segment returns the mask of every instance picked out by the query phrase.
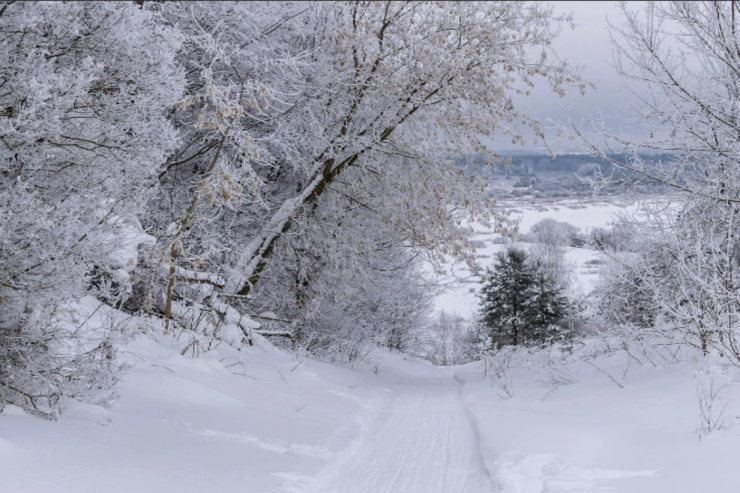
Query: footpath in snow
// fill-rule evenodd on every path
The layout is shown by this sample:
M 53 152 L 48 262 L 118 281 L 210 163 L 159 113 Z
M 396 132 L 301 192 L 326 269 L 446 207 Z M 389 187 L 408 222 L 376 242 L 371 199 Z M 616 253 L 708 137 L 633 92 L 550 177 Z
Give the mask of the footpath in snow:
M 485 468 L 478 444 L 478 432 L 461 399 L 461 384 L 450 377 L 409 377 L 387 389 L 389 396 L 372 414 L 357 440 L 341 458 L 323 470 L 307 490 L 323 493 L 393 493 L 397 492 L 422 493 L 486 493 L 495 491 L 489 472 Z

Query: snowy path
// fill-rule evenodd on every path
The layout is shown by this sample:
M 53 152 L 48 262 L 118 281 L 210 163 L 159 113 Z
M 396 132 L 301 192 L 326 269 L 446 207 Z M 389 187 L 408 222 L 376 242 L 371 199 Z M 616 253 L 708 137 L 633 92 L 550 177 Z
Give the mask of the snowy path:
M 693 433 L 695 417 L 691 367 L 666 373 L 645 367 L 641 379 L 633 378 L 630 388 L 620 388 L 585 365 L 577 374 L 579 382 L 542 401 L 546 389 L 537 375 L 519 374 L 516 398 L 501 399 L 477 366 L 437 368 L 412 358 L 378 351 L 364 368 L 350 369 L 306 359 L 301 361 L 281 351 L 255 351 L 245 354 L 223 348 L 196 358 L 180 356 L 180 350 L 143 338 L 128 348 L 133 366 L 120 388 L 122 397 L 110 411 L 76 402 L 57 423 L 36 419 L 9 405 L 0 416 L 0 493 L 202 493 L 206 492 L 313 493 L 483 493 L 606 492 L 737 493 L 737 480 L 733 463 L 738 438 L 735 431 L 699 443 Z M 242 361 L 235 374 L 223 361 Z M 703 487 L 707 477 L 713 478 L 712 488 Z M 683 402 L 679 413 L 672 407 Z
M 478 446 L 478 434 L 461 399 L 461 385 L 455 379 L 443 378 L 408 378 L 395 388 L 365 428 L 361 437 L 338 461 L 330 465 L 318 479 L 318 486 L 312 490 L 318 493 L 488 493 L 494 491 L 490 476 L 484 465 Z

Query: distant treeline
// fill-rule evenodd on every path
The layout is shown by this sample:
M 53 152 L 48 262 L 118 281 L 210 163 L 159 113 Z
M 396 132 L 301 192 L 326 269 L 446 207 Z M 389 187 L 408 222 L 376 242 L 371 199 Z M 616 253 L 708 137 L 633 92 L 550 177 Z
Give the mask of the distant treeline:
M 552 172 L 564 172 L 591 175 L 596 169 L 600 169 L 603 174 L 619 173 L 630 176 L 631 172 L 618 167 L 608 160 L 600 157 L 586 154 L 561 154 L 553 158 L 547 155 L 533 153 L 531 154 L 517 154 L 504 157 L 508 162 L 500 162 L 493 165 L 487 164 L 486 159 L 480 155 L 459 158 L 456 160 L 459 166 L 463 167 L 477 174 L 484 174 L 514 176 L 524 176 Z M 666 163 L 675 160 L 675 156 L 665 153 L 652 155 L 639 155 L 639 159 L 649 164 Z M 628 164 L 634 160 L 634 156 L 623 154 L 610 154 L 609 159 Z
M 553 158 L 547 155 L 531 153 L 519 153 L 503 158 L 493 165 L 480 155 L 456 158 L 456 163 L 470 174 L 489 177 L 491 181 L 490 195 L 495 198 L 515 198 L 519 197 L 552 198 L 586 196 L 593 193 L 593 188 L 589 181 L 601 181 L 600 176 L 608 179 L 608 183 L 600 183 L 599 193 L 605 195 L 619 195 L 627 192 L 647 194 L 664 193 L 670 191 L 668 187 L 622 167 L 616 165 L 607 159 L 587 154 L 562 154 Z M 636 157 L 624 154 L 611 154 L 608 158 L 630 166 L 637 158 L 652 168 L 660 167 L 675 160 L 675 156 L 668 154 L 640 155 Z

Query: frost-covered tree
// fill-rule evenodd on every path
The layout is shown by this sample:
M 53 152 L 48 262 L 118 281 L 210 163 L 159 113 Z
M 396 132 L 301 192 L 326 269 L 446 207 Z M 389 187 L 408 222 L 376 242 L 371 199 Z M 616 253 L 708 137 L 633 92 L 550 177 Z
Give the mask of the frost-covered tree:
M 269 323 L 273 329 L 288 330 L 293 348 L 304 348 L 317 355 L 331 359 L 354 360 L 376 345 L 404 351 L 410 349 L 417 332 L 425 327 L 435 289 L 422 273 L 421 257 L 404 243 L 403 239 L 393 234 L 394 229 L 383 225 L 382 217 L 339 189 L 327 195 L 312 213 L 298 216 L 291 231 L 278 245 L 276 254 L 281 261 L 272 263 L 265 271 L 251 298 L 242 303 L 249 313 L 258 313 L 264 309 L 276 310 L 284 321 Z
M 609 139 L 605 146 L 590 146 L 603 156 L 617 150 L 630 156 L 630 162 L 613 162 L 653 180 L 668 184 L 680 192 L 672 204 L 655 205 L 646 216 L 634 218 L 636 236 L 643 240 L 631 262 L 623 262 L 629 273 L 627 277 L 639 299 L 650 300 L 649 312 L 657 315 L 655 329 L 679 343 L 687 342 L 707 351 L 714 349 L 730 357 L 737 364 L 740 360 L 740 332 L 738 326 L 738 239 L 736 223 L 740 194 L 738 147 L 738 102 L 740 98 L 740 18 L 735 2 L 649 2 L 641 13 L 624 6 L 625 22 L 615 29 L 618 57 L 617 69 L 626 77 L 639 81 L 641 89 L 636 92 L 635 116 L 651 126 L 649 137 L 643 139 L 606 133 Z M 672 153 L 672 160 L 647 162 L 638 156 L 650 153 Z M 637 312 L 630 318 L 643 319 Z
M 452 163 L 438 158 L 449 142 L 472 143 L 478 135 L 522 121 L 510 102 L 509 93 L 518 80 L 530 81 L 542 74 L 557 93 L 574 81 L 566 66 L 548 61 L 546 56 L 531 59 L 528 47 L 544 49 L 555 34 L 550 11 L 537 4 L 498 2 L 461 4 L 422 2 L 345 3 L 320 4 L 302 18 L 309 30 L 322 35 L 308 37 L 305 77 L 305 95 L 291 107 L 290 121 L 302 129 L 297 136 L 291 124 L 283 126 L 298 146 L 288 152 L 294 168 L 301 172 L 296 193 L 287 197 L 260 227 L 249 243 L 239 249 L 240 255 L 228 276 L 226 293 L 247 295 L 264 269 L 278 239 L 290 229 L 294 214 L 313 203 L 351 167 L 369 172 L 388 173 L 382 163 L 390 156 L 404 156 L 423 165 L 425 182 L 434 182 L 439 186 Z M 503 217 L 489 208 L 479 210 L 471 205 L 480 203 L 469 193 L 459 198 L 472 216 L 491 220 L 500 227 L 504 225 Z M 457 254 L 461 244 L 436 241 L 435 245 Z M 402 167 L 394 180 L 401 184 L 410 182 Z M 425 226 L 449 229 L 451 225 L 436 220 Z M 423 210 L 429 201 L 415 203 L 416 210 Z
M 593 302 L 604 321 L 613 326 L 632 329 L 636 332 L 641 331 L 645 333 L 647 329 L 654 327 L 658 311 L 658 304 L 655 298 L 656 294 L 641 276 L 635 272 L 642 268 L 639 264 L 639 258 L 634 255 L 624 254 L 617 254 L 613 261 L 609 261 L 600 274 L 600 279 L 595 288 Z
M 115 298 L 112 288 L 126 289 L 138 245 L 149 240 L 142 232 L 136 216 L 148 200 L 160 166 L 177 144 L 177 136 L 166 116 L 182 94 L 183 75 L 173 59 L 180 43 L 178 34 L 160 24 L 158 17 L 129 3 L 9 2 L 0 6 L 0 112 L 0 329 L 0 403 L 12 403 L 51 417 L 60 411 L 66 397 L 98 399 L 112 385 L 113 342 L 122 336 L 114 331 L 90 333 L 60 322 L 67 303 L 93 291 Z
M 602 228 L 595 228 L 590 231 L 588 243 L 598 250 L 610 252 L 627 251 L 634 251 L 634 246 L 636 238 L 637 230 L 635 226 L 632 222 L 619 220 L 610 229 Z
M 560 289 L 566 290 L 572 285 L 574 270 L 574 266 L 568 263 L 566 256 L 566 248 L 579 242 L 578 228 L 568 223 L 557 221 L 551 218 L 546 218 L 533 225 L 527 238 L 533 242 L 528 252 L 533 262 L 539 263 L 541 269 L 546 272 L 549 280 L 554 280 Z
M 255 331 L 262 308 L 284 312 L 263 317 L 266 324 L 289 324 L 277 328 L 303 347 L 333 348 L 352 359 L 371 342 L 399 349 L 409 344 L 412 329 L 426 322 L 431 291 L 419 268 L 422 257 L 438 266 L 448 256 L 474 264 L 464 220 L 475 219 L 501 232 L 511 226 L 506 216 L 483 194 L 484 181 L 466 175 L 448 156 L 476 146 L 477 136 L 502 129 L 521 142 L 520 125 L 539 126 L 512 107 L 511 93 L 541 81 L 557 94 L 582 85 L 570 67 L 550 56 L 550 44 L 564 19 L 553 18 L 552 9 L 538 3 L 350 2 L 196 2 L 64 3 L 7 2 L 0 6 L 0 320 L 0 403 L 13 403 L 50 417 L 58 414 L 66 397 L 91 399 L 115 383 L 115 342 L 126 335 L 115 330 L 84 332 L 71 323 L 71 303 L 88 293 L 130 311 L 146 310 L 162 316 L 167 331 L 175 324 L 235 342 Z M 347 349 L 333 344 L 348 340 Z
M 442 311 L 432 321 L 419 349 L 415 351 L 436 365 L 443 366 L 464 364 L 479 358 L 480 335 L 477 329 L 476 324 L 458 314 Z
M 372 225 L 380 225 L 395 247 L 410 248 L 438 264 L 447 254 L 473 263 L 468 243 L 469 231 L 460 227 L 463 219 L 474 217 L 501 230 L 510 224 L 482 192 L 484 183 L 463 173 L 453 162 L 440 157 L 475 141 L 478 134 L 505 127 L 517 137 L 522 118 L 508 99 L 519 81 L 531 84 L 540 78 L 559 93 L 578 82 L 567 65 L 549 61 L 546 54 L 558 24 L 547 7 L 502 2 L 467 4 L 420 2 L 355 3 L 229 2 L 172 3 L 149 5 L 185 36 L 179 58 L 188 72 L 188 94 L 174 119 L 184 135 L 182 148 L 175 153 L 161 176 L 162 194 L 152 205 L 153 215 L 146 223 L 160 240 L 150 263 L 160 265 L 143 291 L 169 320 L 172 303 L 187 298 L 210 311 L 226 302 L 250 313 L 249 297 L 272 259 L 281 264 L 279 242 L 304 242 L 300 222 L 319 219 L 325 201 L 338 204 L 331 194 L 343 195 L 347 214 L 362 208 L 377 215 Z M 336 258 L 342 255 L 341 243 L 325 251 Z M 351 237 L 362 245 L 363 229 L 356 229 Z M 533 46 L 544 56 L 531 56 Z M 371 240 L 376 232 L 365 229 Z
M 733 321 L 738 315 L 736 282 L 737 256 L 727 241 L 733 230 L 732 224 L 727 224 L 728 212 L 721 204 L 703 212 L 694 208 L 698 205 L 690 198 L 679 205 L 670 205 L 660 208 L 637 224 L 640 240 L 631 242 L 631 251 L 608 252 L 608 268 L 603 272 L 597 300 L 600 309 L 608 322 L 637 336 L 658 336 L 675 344 L 688 344 L 706 353 L 715 348 L 735 358 L 735 333 Z

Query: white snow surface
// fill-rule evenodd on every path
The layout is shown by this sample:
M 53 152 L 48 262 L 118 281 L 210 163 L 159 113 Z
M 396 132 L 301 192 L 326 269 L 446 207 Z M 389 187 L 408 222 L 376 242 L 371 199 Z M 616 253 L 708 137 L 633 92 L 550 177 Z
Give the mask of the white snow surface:
M 318 362 L 282 351 L 265 343 L 239 351 L 225 346 L 196 354 L 181 354 L 182 342 L 173 337 L 156 340 L 143 334 L 122 353 L 132 366 L 120 387 L 121 398 L 111 410 L 76 403 L 56 422 L 43 421 L 9 405 L 0 415 L 0 493 L 150 493 L 240 492 L 293 493 L 525 493 L 603 491 L 630 493 L 736 493 L 738 470 L 733 467 L 739 443 L 737 429 L 724 430 L 699 441 L 696 434 L 697 416 L 691 365 L 662 369 L 632 366 L 623 379 L 627 359 L 614 357 L 596 363 L 624 384 L 622 388 L 588 366 L 569 368 L 575 383 L 550 394 L 537 371 L 514 371 L 514 398 L 502 399 L 476 364 L 442 368 L 414 358 L 377 350 L 369 362 L 350 367 Z M 740 414 L 739 409 L 730 407 L 731 417 Z

